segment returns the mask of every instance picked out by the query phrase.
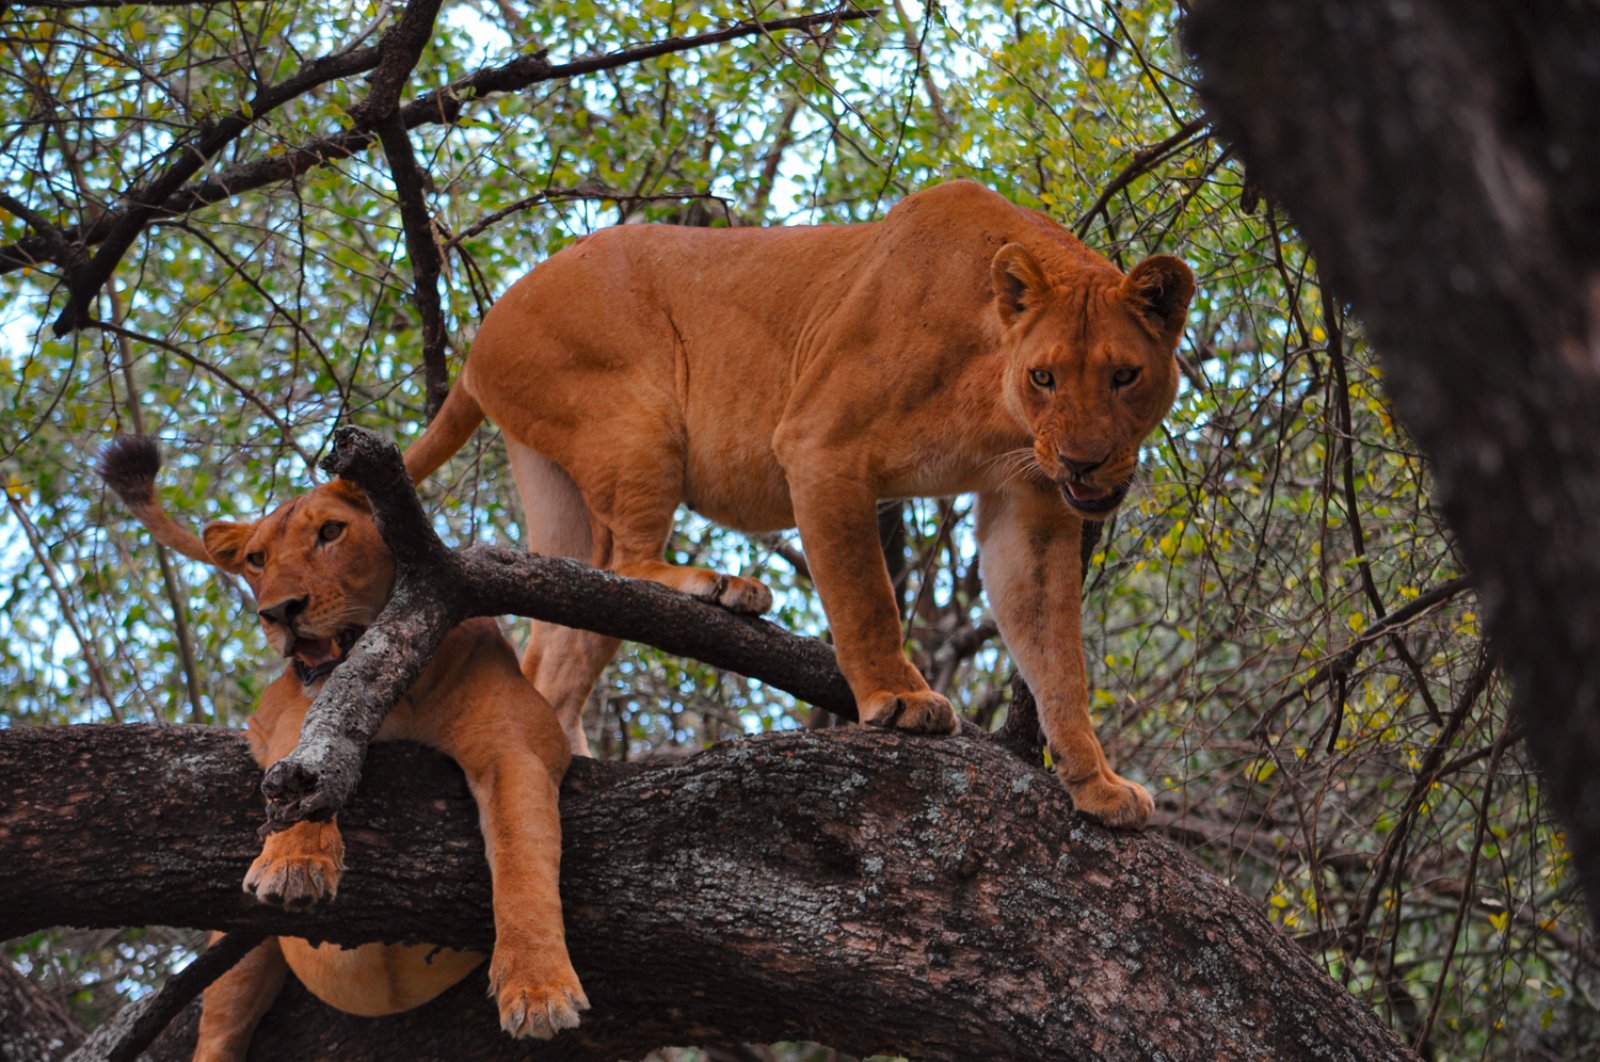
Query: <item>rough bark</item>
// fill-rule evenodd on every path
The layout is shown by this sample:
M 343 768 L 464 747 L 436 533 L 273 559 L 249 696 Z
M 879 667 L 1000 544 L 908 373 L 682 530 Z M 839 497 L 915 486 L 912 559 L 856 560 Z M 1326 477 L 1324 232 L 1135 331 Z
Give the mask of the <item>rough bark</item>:
M 66 1056 L 83 1040 L 84 1035 L 62 1004 L 43 989 L 4 962 L 0 960 L 0 1062 L 53 1062 Z
M 1204 71 L 1202 93 L 1222 133 L 1232 140 L 1256 182 L 1292 214 L 1334 290 L 1360 313 L 1380 354 L 1399 412 L 1432 463 L 1443 507 L 1479 589 L 1491 636 L 1513 680 L 1528 743 L 1545 776 L 1545 797 L 1567 830 L 1592 917 L 1600 915 L 1600 609 L 1600 555 L 1591 542 L 1600 518 L 1600 113 L 1600 22 L 1592 3 L 1563 0 L 1420 0 L 1382 5 L 1350 0 L 1300 0 L 1262 5 L 1241 0 L 1204 0 L 1189 21 L 1186 36 Z
M 1024 766 L 989 740 L 919 738 L 854 728 L 744 738 L 660 767 L 576 761 L 563 794 L 563 888 L 571 954 L 594 1005 L 582 1027 L 530 1052 L 500 1035 L 480 977 L 414 1014 L 379 1021 L 351 1020 L 290 992 L 259 1033 L 258 1058 L 633 1058 L 661 1044 L 815 1039 L 857 1054 L 885 1051 L 925 1059 L 1217 1058 L 1407 1058 L 1406 1052 L 1371 1011 L 1341 989 L 1248 903 L 1161 837 L 1111 832 L 1072 815 L 1064 790 L 1048 772 Z M 0 938 L 66 922 L 94 927 L 153 923 L 290 933 L 345 942 L 404 939 L 483 948 L 491 943 L 488 881 L 471 800 L 455 767 L 430 752 L 404 744 L 375 747 L 363 789 L 341 814 L 348 864 L 336 905 L 295 915 L 249 902 L 237 885 L 256 848 L 255 772 L 238 735 L 199 727 L 73 727 L 0 731 Z

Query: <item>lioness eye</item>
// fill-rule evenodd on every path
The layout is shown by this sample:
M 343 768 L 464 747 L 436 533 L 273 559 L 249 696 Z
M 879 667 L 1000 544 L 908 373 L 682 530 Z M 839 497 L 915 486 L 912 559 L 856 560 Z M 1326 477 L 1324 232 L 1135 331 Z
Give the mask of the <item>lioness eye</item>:
M 329 520 L 320 527 L 318 533 L 318 541 L 322 543 L 332 542 L 341 535 L 346 525 L 339 521 Z
M 265 557 L 263 552 L 257 551 L 247 554 L 245 559 L 251 567 L 258 568 L 264 566 Z
M 1112 378 L 1113 386 L 1120 388 L 1132 383 L 1139 376 L 1140 370 L 1136 367 L 1124 367 L 1116 371 Z
M 1053 375 L 1050 371 L 1043 369 L 1034 369 L 1030 371 L 1030 380 L 1036 386 L 1043 389 L 1051 389 L 1054 385 L 1054 379 Z

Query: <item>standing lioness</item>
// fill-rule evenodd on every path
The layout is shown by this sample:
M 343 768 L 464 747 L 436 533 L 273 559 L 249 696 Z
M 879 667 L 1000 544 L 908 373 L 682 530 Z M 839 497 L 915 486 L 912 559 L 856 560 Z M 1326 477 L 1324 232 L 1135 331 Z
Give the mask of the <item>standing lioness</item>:
M 879 499 L 977 492 L 982 569 L 999 629 L 1036 697 L 1058 768 L 1079 809 L 1117 826 L 1142 827 L 1153 805 L 1146 790 L 1111 771 L 1090 724 L 1079 625 L 1080 520 L 1105 518 L 1121 502 L 1137 466 L 1140 443 L 1172 405 L 1176 387 L 1175 350 L 1194 288 L 1192 272 L 1176 257 L 1152 256 L 1126 276 L 1054 222 L 969 182 L 955 182 L 911 195 L 877 223 L 768 229 L 626 226 L 600 231 L 549 259 L 513 286 L 487 314 L 444 410 L 405 456 L 414 480 L 438 468 L 488 415 L 504 431 L 528 523 L 528 547 L 659 582 L 740 611 L 763 611 L 771 596 L 756 580 L 664 563 L 661 555 L 679 502 L 727 526 L 757 532 L 797 526 L 863 722 L 924 732 L 951 733 L 955 714 L 907 660 L 874 514 Z M 613 639 L 537 623 L 522 668 L 556 707 L 576 750 L 586 750 L 580 715 L 591 684 L 617 647 Z

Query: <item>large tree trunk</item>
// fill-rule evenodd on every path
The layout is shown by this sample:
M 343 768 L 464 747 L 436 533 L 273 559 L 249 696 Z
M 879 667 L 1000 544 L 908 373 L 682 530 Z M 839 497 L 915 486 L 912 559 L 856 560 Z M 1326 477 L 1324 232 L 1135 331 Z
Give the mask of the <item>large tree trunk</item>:
M 1545 796 L 1567 827 L 1592 916 L 1600 916 L 1600 552 L 1592 538 L 1600 522 L 1600 71 L 1600 15 L 1584 0 L 1420 0 L 1378 4 L 1357 0 L 1201 0 L 1186 33 L 1204 72 L 1202 95 L 1262 187 L 1289 210 L 1336 290 L 1359 310 L 1381 354 L 1397 407 L 1434 466 L 1444 509 L 1477 582 L 1495 644 L 1513 679 L 1528 742 L 1546 777 Z
M 1111 832 L 1075 816 L 1057 779 L 982 739 L 925 739 L 854 728 L 736 740 L 686 760 L 645 767 L 576 760 L 562 798 L 566 846 L 562 885 L 573 960 L 594 1005 L 581 1027 L 532 1052 L 546 1059 L 633 1058 L 661 1044 L 813 1039 L 859 1054 L 885 1050 L 924 1059 L 1217 1058 L 1394 1058 L 1407 1056 L 1376 1015 L 1336 985 L 1248 902 L 1162 837 Z M 78 727 L 0 731 L 0 939 L 55 924 L 251 927 L 347 942 L 403 938 L 459 946 L 490 946 L 489 889 L 471 800 L 454 765 L 416 746 L 376 745 L 361 790 L 341 814 L 349 865 L 334 906 L 296 916 L 251 902 L 238 889 L 261 818 L 258 777 L 238 735 L 208 728 Z M 520 1058 L 525 1050 L 500 1034 L 480 976 L 416 1013 L 373 1022 L 340 1016 L 291 992 L 259 1031 L 259 1058 Z

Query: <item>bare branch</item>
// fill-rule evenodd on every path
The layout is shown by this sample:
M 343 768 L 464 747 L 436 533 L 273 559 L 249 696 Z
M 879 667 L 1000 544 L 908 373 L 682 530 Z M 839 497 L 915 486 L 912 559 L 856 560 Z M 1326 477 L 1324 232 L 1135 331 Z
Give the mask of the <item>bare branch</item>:
M 62 230 L 61 235 L 72 245 L 87 247 L 107 243 L 115 234 L 126 243 L 116 255 L 118 259 L 152 217 L 185 215 L 246 191 L 288 181 L 318 166 L 351 157 L 369 148 L 378 138 L 374 129 L 359 125 L 336 136 L 318 138 L 276 154 L 231 167 L 184 190 L 168 179 L 129 195 L 124 205 L 103 211 L 90 224 Z M 669 38 L 654 43 L 553 66 L 543 52 L 522 56 L 500 66 L 484 68 L 439 90 L 431 91 L 399 109 L 408 130 L 431 124 L 454 124 L 467 101 L 520 90 L 534 84 L 621 67 L 664 55 L 688 51 L 746 37 L 854 21 L 875 16 L 878 9 L 859 10 L 840 8 L 828 12 L 771 21 L 746 21 L 708 34 Z M 23 268 L 70 263 L 50 241 L 35 235 L 0 248 L 0 276 Z M 344 77 L 370 69 L 377 64 L 378 49 L 373 47 L 343 56 Z M 68 277 L 74 292 L 82 286 L 78 277 Z M 198 164 L 188 168 L 186 176 L 198 170 Z

